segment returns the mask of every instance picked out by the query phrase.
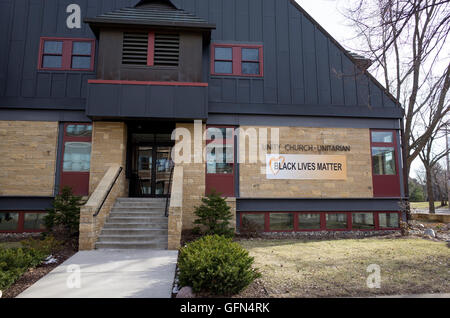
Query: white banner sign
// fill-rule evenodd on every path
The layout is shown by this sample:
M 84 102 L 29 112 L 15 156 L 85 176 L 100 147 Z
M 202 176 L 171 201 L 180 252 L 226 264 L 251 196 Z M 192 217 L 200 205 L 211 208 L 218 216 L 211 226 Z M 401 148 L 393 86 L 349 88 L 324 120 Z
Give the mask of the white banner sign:
M 347 180 L 347 167 L 346 156 L 338 155 L 272 155 L 266 155 L 266 173 L 267 179 L 282 180 Z

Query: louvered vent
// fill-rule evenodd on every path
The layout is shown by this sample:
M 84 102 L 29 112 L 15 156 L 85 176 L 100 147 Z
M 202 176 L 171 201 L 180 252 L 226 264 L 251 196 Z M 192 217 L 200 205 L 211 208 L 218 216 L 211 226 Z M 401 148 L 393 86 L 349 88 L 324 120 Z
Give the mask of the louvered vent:
M 178 66 L 179 62 L 179 34 L 161 34 L 155 33 L 155 40 L 154 63 L 155 65 L 164 66 Z
M 148 33 L 125 32 L 123 39 L 123 48 L 122 63 L 128 65 L 147 65 L 148 49 Z

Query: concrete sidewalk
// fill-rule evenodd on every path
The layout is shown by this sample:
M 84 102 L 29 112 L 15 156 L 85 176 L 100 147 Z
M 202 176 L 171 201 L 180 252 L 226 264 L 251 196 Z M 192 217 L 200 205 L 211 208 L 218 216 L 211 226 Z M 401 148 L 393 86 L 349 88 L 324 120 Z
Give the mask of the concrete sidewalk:
M 178 254 L 178 251 L 130 250 L 94 250 L 96 251 L 79 252 L 51 272 L 17 297 L 19 298 L 171 298 Z

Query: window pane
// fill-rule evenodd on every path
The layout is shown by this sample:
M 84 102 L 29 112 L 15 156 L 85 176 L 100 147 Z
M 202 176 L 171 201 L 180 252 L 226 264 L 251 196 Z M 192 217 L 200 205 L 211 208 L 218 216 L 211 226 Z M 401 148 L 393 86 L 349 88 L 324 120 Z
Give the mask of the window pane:
M 63 168 L 64 172 L 89 172 L 90 168 L 91 154 L 91 144 L 89 143 L 69 142 L 65 144 L 65 148 Z
M 233 174 L 234 172 L 233 166 L 234 160 L 234 149 L 233 145 L 217 145 L 209 144 L 207 147 L 207 174 Z
M 373 156 L 372 154 L 373 160 L 373 170 L 375 175 L 396 175 L 395 152 L 394 148 L 390 147 L 373 147 L 372 150 Z
M 217 142 L 224 141 L 224 142 L 227 140 L 231 141 L 233 138 L 234 129 L 232 128 L 225 128 L 211 127 L 207 129 L 206 139 L 209 141 L 217 140 Z
M 264 231 L 265 229 L 265 215 L 263 214 L 243 214 L 242 217 L 242 222 L 241 227 L 244 229 L 258 231 Z
M 291 213 L 270 213 L 270 230 L 273 231 L 293 231 L 294 229 L 294 221 L 293 214 Z
M 68 125 L 66 129 L 66 132 L 67 136 L 72 137 L 91 137 L 92 135 L 92 125 Z
M 24 229 L 27 230 L 45 230 L 45 228 L 44 219 L 46 214 L 44 213 L 25 213 L 24 216 Z
M 232 62 L 215 62 L 215 73 L 224 74 L 232 74 L 233 70 Z
M 57 56 L 45 55 L 43 58 L 43 67 L 46 68 L 61 68 L 62 66 L 62 56 Z
M 232 48 L 215 48 L 215 60 L 232 60 Z
M 399 214 L 397 213 L 379 213 L 379 224 L 380 228 L 398 228 L 400 227 L 399 222 Z
M 49 54 L 62 54 L 63 44 L 63 42 L 61 41 L 45 41 L 44 46 L 44 53 Z
M 16 231 L 18 228 L 19 213 L 0 213 L 0 231 Z
M 372 142 L 377 143 L 392 143 L 393 141 L 393 133 L 391 132 L 372 132 Z
M 72 51 L 74 55 L 91 55 L 91 49 L 92 43 L 90 42 L 73 42 L 73 49 Z
M 326 225 L 327 229 L 347 229 L 347 215 L 343 213 L 327 213 L 326 216 Z
M 374 229 L 375 227 L 374 218 L 373 213 L 353 213 L 352 218 L 352 225 L 353 229 Z
M 242 51 L 242 61 L 259 61 L 259 49 L 249 49 L 243 48 Z
M 259 75 L 260 73 L 260 67 L 259 63 L 244 63 L 243 61 L 242 66 L 242 74 L 255 75 Z
M 91 65 L 91 57 L 73 56 L 72 59 L 72 69 L 90 69 Z
M 298 215 L 298 228 L 301 230 L 311 230 L 320 229 L 321 225 L 320 214 L 308 214 L 302 213 Z

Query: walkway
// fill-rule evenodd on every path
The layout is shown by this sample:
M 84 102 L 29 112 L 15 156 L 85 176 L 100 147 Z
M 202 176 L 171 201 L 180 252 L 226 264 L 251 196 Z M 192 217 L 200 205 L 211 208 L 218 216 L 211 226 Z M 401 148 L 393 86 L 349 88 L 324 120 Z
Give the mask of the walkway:
M 17 298 L 170 298 L 174 281 L 178 251 L 129 250 L 96 250 L 92 251 L 79 252 L 55 269 L 24 292 Z

